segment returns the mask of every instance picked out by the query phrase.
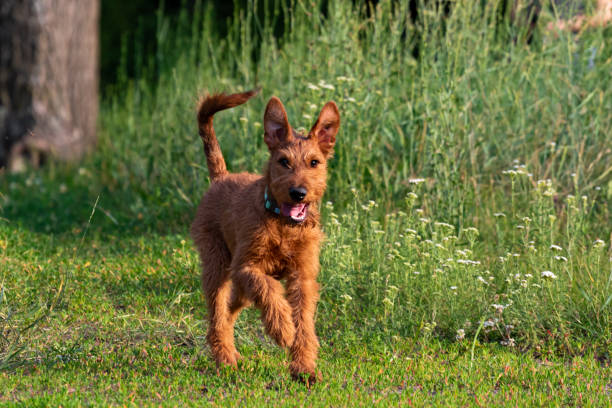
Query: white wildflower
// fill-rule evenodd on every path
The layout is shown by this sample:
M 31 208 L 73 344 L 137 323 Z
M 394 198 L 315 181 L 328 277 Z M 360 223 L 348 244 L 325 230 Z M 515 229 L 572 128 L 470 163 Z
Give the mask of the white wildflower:
M 338 76 L 337 78 L 336 76 L 336 80 L 340 82 L 353 82 L 355 79 L 351 77 L 342 76 Z
M 418 184 L 422 183 L 426 181 L 424 178 L 410 178 L 412 179 L 408 179 L 408 183 L 413 184 Z
M 454 226 L 451 225 L 447 223 L 441 222 L 435 222 L 434 225 L 437 226 L 449 228 L 454 230 Z
M 457 249 L 456 252 L 457 254 L 462 256 L 463 257 L 467 257 L 471 255 L 472 253 L 472 251 L 471 250 L 466 248 L 467 249 Z
M 320 80 L 318 84 L 321 88 L 329 89 L 330 90 L 334 90 L 335 88 L 334 86 L 322 80 Z
M 498 313 L 502 313 L 506 306 L 501 304 L 492 304 L 491 307 L 493 307 Z
M 562 256 L 555 256 L 554 259 L 557 260 L 565 262 L 569 261 L 568 260 L 566 257 Z
M 605 242 L 602 240 L 600 239 L 594 240 L 593 247 L 597 248 L 601 248 L 605 246 Z
M 562 251 L 564 249 L 560 246 L 556 245 L 552 244 L 554 245 L 550 245 L 550 249 L 558 251 Z
M 495 321 L 490 319 L 483 323 L 483 327 L 486 328 L 491 328 L 495 326 Z
M 482 276 L 478 276 L 477 279 L 480 282 L 486 285 L 488 285 L 488 283 Z
M 497 212 L 493 214 L 495 218 L 496 217 L 497 218 L 506 217 L 506 215 L 502 212 Z
M 541 277 L 545 278 L 556 279 L 557 277 L 553 272 L 549 271 L 545 271 L 541 272 Z
M 311 90 L 319 90 L 319 87 L 311 83 L 307 83 L 307 88 Z
M 458 329 L 457 332 L 456 337 L 455 335 L 456 341 L 462 341 L 465 337 L 465 330 L 463 329 Z
M 479 265 L 482 263 L 479 261 L 475 261 L 467 259 L 458 259 L 456 262 L 460 264 L 469 265 Z

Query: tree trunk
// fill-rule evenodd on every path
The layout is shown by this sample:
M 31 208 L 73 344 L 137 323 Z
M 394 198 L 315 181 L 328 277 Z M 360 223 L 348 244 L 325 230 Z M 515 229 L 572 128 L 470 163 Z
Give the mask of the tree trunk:
M 98 107 L 98 32 L 99 0 L 0 0 L 0 167 L 7 166 L 12 170 L 20 170 L 28 159 L 36 166 L 49 155 L 62 160 L 74 160 L 80 158 L 95 145 Z

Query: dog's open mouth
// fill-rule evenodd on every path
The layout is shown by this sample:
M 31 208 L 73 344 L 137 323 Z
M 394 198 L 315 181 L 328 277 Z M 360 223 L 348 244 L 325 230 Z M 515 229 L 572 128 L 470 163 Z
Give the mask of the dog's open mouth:
M 300 222 L 304 221 L 307 215 L 308 208 L 309 204 L 304 203 L 294 204 L 283 203 L 281 206 L 281 211 L 282 215 L 290 218 L 296 222 Z

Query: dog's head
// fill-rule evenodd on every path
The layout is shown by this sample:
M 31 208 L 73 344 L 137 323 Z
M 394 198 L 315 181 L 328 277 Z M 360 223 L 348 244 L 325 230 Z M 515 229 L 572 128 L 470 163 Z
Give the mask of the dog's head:
M 267 173 L 270 192 L 278 204 L 281 214 L 299 223 L 306 219 L 310 205 L 320 200 L 326 188 L 327 162 L 332 153 L 340 123 L 339 111 L 335 103 L 331 101 L 324 105 L 317 119 L 308 134 L 302 134 L 297 132 L 290 126 L 284 106 L 278 98 L 272 97 L 268 103 L 264 116 L 264 140 L 270 151 L 270 159 Z

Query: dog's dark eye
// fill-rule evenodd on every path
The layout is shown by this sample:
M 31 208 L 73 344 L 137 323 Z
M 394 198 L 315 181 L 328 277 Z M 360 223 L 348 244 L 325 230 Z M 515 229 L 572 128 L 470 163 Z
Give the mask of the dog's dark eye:
M 311 160 L 310 164 L 312 168 L 316 168 L 319 163 L 319 161 L 317 160 Z
M 289 163 L 288 159 L 284 158 L 282 158 L 278 161 L 283 167 L 288 168 L 289 168 Z

